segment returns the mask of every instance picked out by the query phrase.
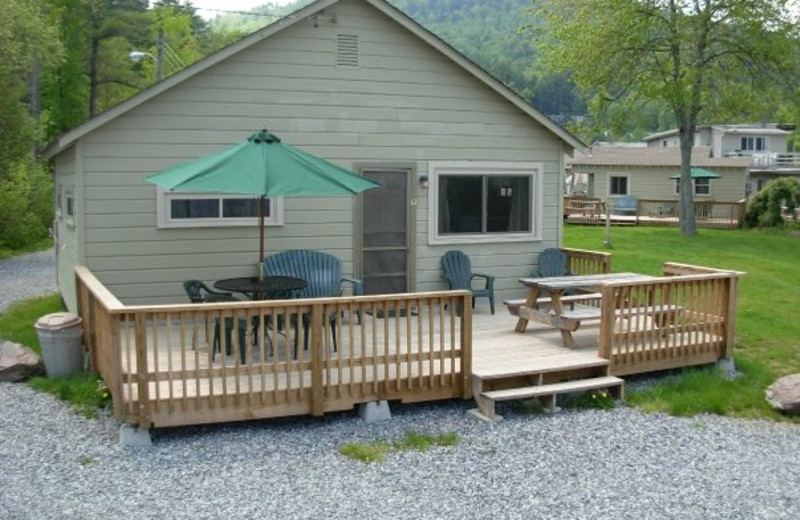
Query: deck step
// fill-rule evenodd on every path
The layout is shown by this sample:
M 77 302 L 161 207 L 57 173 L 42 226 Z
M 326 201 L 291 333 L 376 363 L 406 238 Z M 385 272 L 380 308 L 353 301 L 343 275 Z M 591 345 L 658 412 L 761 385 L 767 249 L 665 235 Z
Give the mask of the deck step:
M 528 399 L 539 397 L 550 397 L 547 407 L 551 412 L 557 411 L 556 398 L 559 394 L 592 390 L 603 388 L 615 389 L 618 398 L 624 399 L 624 379 L 612 376 L 601 376 L 592 378 L 540 385 L 481 392 L 476 398 L 481 414 L 491 420 L 496 419 L 495 408 L 495 402 L 500 401 Z

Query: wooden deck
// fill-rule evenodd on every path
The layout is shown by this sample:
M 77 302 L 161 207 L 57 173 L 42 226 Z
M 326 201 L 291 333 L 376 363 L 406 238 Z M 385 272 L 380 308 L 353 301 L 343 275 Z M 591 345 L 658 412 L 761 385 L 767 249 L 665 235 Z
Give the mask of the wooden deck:
M 495 395 L 500 400 L 515 395 L 540 395 L 546 388 L 573 388 L 576 380 L 586 379 L 589 386 L 622 375 L 712 362 L 731 355 L 735 324 L 736 280 L 740 273 L 666 263 L 663 277 L 641 281 L 604 283 L 592 309 L 593 320 L 583 320 L 573 334 L 574 348 L 567 349 L 557 328 L 533 323 L 525 332 L 515 332 L 517 318 L 501 309 L 493 316 L 483 306 L 471 310 L 472 297 L 466 290 L 319 299 L 141 306 L 124 306 L 85 268 L 77 268 L 80 309 L 84 322 L 84 337 L 94 369 L 104 378 L 112 392 L 116 418 L 146 428 L 308 414 L 321 415 L 330 411 L 351 409 L 356 404 L 381 400 L 410 402 Z M 570 250 L 574 268 L 606 272 L 611 260 L 604 254 L 590 260 L 586 252 Z M 667 323 L 654 324 L 648 310 L 654 305 L 673 305 L 682 312 Z M 210 345 L 217 324 L 244 324 L 231 327 L 231 337 L 221 334 L 220 356 Z M 306 321 L 309 331 L 290 325 Z M 272 324 L 290 324 L 278 330 Z M 295 334 L 299 348 L 295 357 Z

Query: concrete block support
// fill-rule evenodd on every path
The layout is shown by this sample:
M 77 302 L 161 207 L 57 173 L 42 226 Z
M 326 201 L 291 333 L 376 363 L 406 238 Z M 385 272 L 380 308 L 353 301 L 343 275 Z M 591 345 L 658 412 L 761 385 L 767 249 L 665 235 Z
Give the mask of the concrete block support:
M 391 420 L 391 415 L 387 400 L 382 401 L 365 403 L 360 404 L 358 410 L 358 414 L 365 422 L 370 423 Z

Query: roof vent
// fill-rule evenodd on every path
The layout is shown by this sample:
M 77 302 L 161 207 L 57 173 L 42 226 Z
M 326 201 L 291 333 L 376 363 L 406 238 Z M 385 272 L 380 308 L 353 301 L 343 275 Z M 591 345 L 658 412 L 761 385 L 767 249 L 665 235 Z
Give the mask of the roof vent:
M 359 65 L 358 35 L 338 34 L 336 44 L 336 65 L 342 67 L 358 67 Z

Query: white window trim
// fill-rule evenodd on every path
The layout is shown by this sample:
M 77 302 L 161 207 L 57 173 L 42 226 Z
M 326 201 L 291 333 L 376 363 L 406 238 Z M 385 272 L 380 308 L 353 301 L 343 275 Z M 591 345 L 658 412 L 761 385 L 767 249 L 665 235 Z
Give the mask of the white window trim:
M 64 194 L 63 185 L 59 184 L 56 190 L 55 211 L 55 216 L 57 220 L 62 221 L 64 208 L 63 209 L 64 199 Z
M 544 196 L 543 197 L 544 182 L 543 167 L 541 163 L 520 162 L 456 161 L 437 161 L 429 163 L 428 218 L 428 244 L 433 245 L 488 243 L 529 242 L 542 240 L 542 231 Z M 438 232 L 438 181 L 440 175 L 528 175 L 532 178 L 530 198 L 531 202 L 531 232 L 499 234 L 464 234 L 440 236 Z
M 694 197 L 711 197 L 712 193 L 712 184 L 711 179 L 708 179 L 708 183 L 709 193 L 697 193 L 696 179 L 692 179 L 693 193 Z M 673 184 L 674 194 L 679 195 L 680 194 L 679 187 L 680 183 L 680 179 L 675 179 Z
M 259 226 L 258 217 L 232 218 L 174 219 L 170 219 L 170 201 L 175 198 L 186 199 L 201 199 L 199 200 L 234 198 L 235 199 L 252 197 L 248 195 L 239 195 L 218 193 L 188 192 L 167 191 L 157 186 L 156 190 L 157 214 L 157 228 L 198 228 L 221 227 L 246 227 Z M 271 208 L 270 216 L 265 219 L 265 226 L 282 226 L 284 222 L 284 214 L 283 197 L 270 198 Z
M 64 220 L 67 226 L 73 229 L 76 225 L 77 199 L 75 196 L 75 192 L 74 187 L 65 187 L 64 192 L 64 198 L 63 202 L 64 206 Z M 71 212 L 69 211 L 71 207 Z
M 631 195 L 632 190 L 631 181 L 630 175 L 625 173 L 608 173 L 607 178 L 607 197 L 622 197 Z M 626 186 L 627 184 L 627 192 L 624 194 L 611 194 L 611 181 L 612 177 L 623 177 L 627 179 Z

